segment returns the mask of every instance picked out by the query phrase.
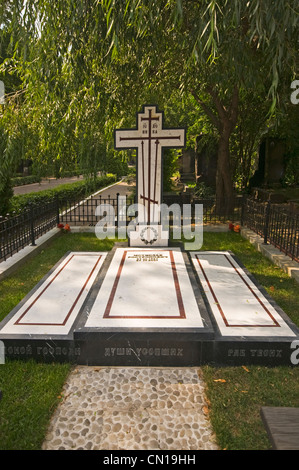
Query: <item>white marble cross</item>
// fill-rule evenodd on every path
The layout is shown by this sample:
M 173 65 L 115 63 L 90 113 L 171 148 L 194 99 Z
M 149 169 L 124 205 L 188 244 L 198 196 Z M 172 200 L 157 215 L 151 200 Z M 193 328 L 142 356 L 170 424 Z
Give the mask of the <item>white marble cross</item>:
M 115 130 L 115 149 L 137 148 L 137 203 L 144 206 L 144 213 L 143 222 L 147 224 L 159 223 L 160 217 L 160 213 L 159 208 L 161 204 L 162 192 L 162 148 L 177 148 L 185 146 L 185 129 L 163 129 L 163 116 L 161 112 L 157 112 L 157 107 L 153 105 L 143 106 L 143 111 L 137 114 L 137 129 L 119 129 Z

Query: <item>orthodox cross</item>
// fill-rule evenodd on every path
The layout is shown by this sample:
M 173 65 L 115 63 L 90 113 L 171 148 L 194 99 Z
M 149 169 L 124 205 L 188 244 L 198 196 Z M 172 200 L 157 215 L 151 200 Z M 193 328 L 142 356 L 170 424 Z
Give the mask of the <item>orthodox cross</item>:
M 161 205 L 162 191 L 162 152 L 163 148 L 177 148 L 185 146 L 185 129 L 163 129 L 163 116 L 161 112 L 157 112 L 157 106 L 144 106 L 143 111 L 137 114 L 137 129 L 119 129 L 115 130 L 115 149 L 122 149 L 137 148 L 137 203 L 144 207 L 144 222 L 148 224 L 159 222 L 159 206 Z

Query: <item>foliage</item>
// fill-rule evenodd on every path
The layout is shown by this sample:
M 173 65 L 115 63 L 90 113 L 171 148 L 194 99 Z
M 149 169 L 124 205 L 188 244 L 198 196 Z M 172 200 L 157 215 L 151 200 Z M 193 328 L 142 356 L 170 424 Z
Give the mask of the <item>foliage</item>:
M 244 187 L 248 181 L 248 175 L 253 170 L 255 150 L 259 137 L 269 124 L 269 118 L 276 119 L 275 112 L 285 99 L 286 83 L 290 83 L 296 69 L 296 54 L 298 39 L 298 13 L 295 0 L 287 3 L 281 0 L 275 2 L 255 0 L 251 2 L 227 1 L 204 1 L 184 2 L 180 0 L 158 1 L 148 1 L 128 0 L 124 2 L 104 2 L 110 26 L 109 35 L 111 42 L 111 62 L 123 80 L 121 69 L 124 61 L 123 56 L 129 41 L 130 54 L 125 54 L 126 66 L 129 60 L 133 74 L 132 87 L 136 88 L 136 77 L 133 62 L 137 57 L 141 74 L 137 81 L 142 80 L 142 94 L 155 91 L 157 97 L 163 89 L 168 100 L 170 90 L 178 89 L 185 94 L 191 94 L 209 119 L 218 137 L 217 200 L 219 204 L 227 203 L 228 209 L 233 199 L 233 180 L 240 180 L 239 186 Z M 258 115 L 258 119 L 248 121 L 246 108 Z M 154 44 L 151 52 L 148 48 L 148 43 Z M 249 98 L 255 96 L 254 104 Z M 202 111 L 196 120 L 202 116 Z
M 222 198 L 231 195 L 234 180 L 242 189 L 247 183 L 248 175 L 254 166 L 256 145 L 260 134 L 277 119 L 277 110 L 281 109 L 289 93 L 289 85 L 294 77 L 298 35 L 298 12 L 295 0 L 262 0 L 242 1 L 236 0 L 184 2 L 180 0 L 60 0 L 53 2 L 46 0 L 4 0 L 0 10 L 0 19 L 2 26 L 0 71 L 9 91 L 2 114 L 12 166 L 22 159 L 32 159 L 36 175 L 53 174 L 58 177 L 64 173 L 75 169 L 92 179 L 98 171 L 124 172 L 123 165 L 129 154 L 113 151 L 113 129 L 135 125 L 135 114 L 144 103 L 155 103 L 168 114 L 170 123 L 180 126 L 183 121 L 189 126 L 188 143 L 195 145 L 196 132 L 211 133 L 219 139 L 217 190 Z M 3 170 L 6 174 L 7 160 L 3 161 Z
M 178 163 L 179 153 L 177 150 L 173 149 L 164 149 L 163 156 L 163 191 L 166 192 L 172 191 L 172 177 L 176 172 L 178 169 Z
M 119 175 L 126 174 L 126 165 L 120 156 L 111 149 L 113 122 L 109 117 L 113 115 L 114 102 L 111 93 L 113 84 L 103 62 L 103 56 L 107 51 L 102 50 L 107 28 L 103 15 L 95 2 L 88 3 L 84 1 L 74 2 L 20 1 L 6 0 L 6 10 L 0 11 L 4 25 L 4 37 L 11 39 L 1 69 L 5 83 L 11 82 L 3 112 L 6 129 L 10 129 L 14 123 L 22 135 L 22 147 L 18 148 L 12 135 L 12 146 L 11 153 L 14 163 L 18 163 L 21 159 L 33 161 L 34 172 L 39 176 L 53 175 L 59 177 L 69 171 L 74 169 L 92 180 L 98 172 L 113 172 Z M 21 90 L 12 81 L 12 77 L 21 77 Z
M 12 178 L 11 182 L 14 187 L 19 186 L 27 185 L 28 184 L 39 183 L 41 180 L 41 178 L 37 176 L 31 175 L 30 176 L 14 177 Z
M 116 181 L 115 175 L 107 175 L 102 177 L 97 178 L 92 181 L 85 180 L 76 182 L 74 183 L 62 184 L 55 188 L 36 192 L 31 192 L 26 194 L 16 195 L 11 198 L 10 205 L 10 210 L 17 213 L 22 211 L 30 203 L 41 205 L 52 200 L 56 197 L 70 201 L 77 201 L 82 199 L 94 192 Z

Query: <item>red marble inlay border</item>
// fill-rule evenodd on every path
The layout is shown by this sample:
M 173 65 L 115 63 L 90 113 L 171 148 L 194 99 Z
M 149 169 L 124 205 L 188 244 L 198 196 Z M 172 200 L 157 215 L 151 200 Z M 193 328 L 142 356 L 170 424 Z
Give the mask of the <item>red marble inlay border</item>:
M 273 322 L 273 325 L 265 325 L 255 324 L 251 325 L 245 324 L 247 325 L 241 324 L 229 324 L 224 312 L 215 293 L 213 289 L 206 273 L 198 257 L 199 255 L 195 255 L 202 273 L 205 279 L 211 293 L 226 327 L 250 327 L 248 328 L 257 327 L 265 328 L 268 327 L 280 327 L 279 323 L 273 316 L 266 306 L 262 301 L 256 294 L 251 287 L 246 281 L 242 275 L 234 265 L 226 254 L 223 254 L 227 260 L 234 269 L 240 278 L 258 301 L 262 307 L 270 317 Z
M 86 253 L 86 255 L 82 254 L 73 254 L 62 267 L 55 275 L 40 293 L 16 321 L 13 325 L 23 326 L 27 325 L 36 326 L 65 326 L 66 323 L 79 300 L 86 286 L 94 272 L 99 262 L 103 255 L 95 255 Z M 31 308 L 50 286 L 72 259 L 76 256 L 87 256 L 85 255 L 92 256 L 99 256 L 92 270 L 88 276 L 84 284 L 72 305 L 70 309 L 66 315 L 62 323 L 41 323 L 21 322 L 21 321 Z

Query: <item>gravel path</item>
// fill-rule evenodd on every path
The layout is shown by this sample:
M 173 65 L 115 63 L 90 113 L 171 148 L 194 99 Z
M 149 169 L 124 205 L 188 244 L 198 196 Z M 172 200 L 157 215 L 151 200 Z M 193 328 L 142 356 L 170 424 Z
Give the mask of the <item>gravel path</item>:
M 72 371 L 64 387 L 62 400 L 52 418 L 46 439 L 42 450 L 218 450 L 208 416 L 208 406 L 205 396 L 204 385 L 199 368 L 107 368 L 84 366 L 78 366 Z

